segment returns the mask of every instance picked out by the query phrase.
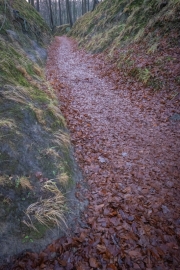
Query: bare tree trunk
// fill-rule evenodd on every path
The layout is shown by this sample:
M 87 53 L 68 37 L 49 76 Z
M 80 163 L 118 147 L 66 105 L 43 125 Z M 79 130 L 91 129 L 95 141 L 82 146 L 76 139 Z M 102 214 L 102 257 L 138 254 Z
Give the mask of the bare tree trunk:
M 50 21 L 52 29 L 54 28 L 54 24 L 52 10 L 52 4 L 51 0 L 49 0 L 49 5 L 50 17 Z
M 62 15 L 61 6 L 61 2 L 62 1 L 58 0 L 59 6 L 59 22 L 61 26 L 62 24 Z
M 63 0 L 61 8 L 62 8 L 62 24 L 65 24 L 66 22 L 66 17 L 67 17 L 65 13 L 65 5 L 64 0 Z
M 37 5 L 36 5 L 38 13 L 40 10 L 39 0 L 37 0 Z
M 76 2 L 77 1 L 73 0 L 73 24 L 76 20 Z
M 31 0 L 31 4 L 34 8 L 34 0 Z
M 55 0 L 54 5 L 54 15 L 53 13 L 54 23 L 56 25 L 58 25 L 58 13 L 57 4 L 57 0 Z
M 67 15 L 69 17 L 69 21 L 71 28 L 73 24 L 71 11 L 70 4 L 69 0 L 66 0 L 66 3 Z
M 84 0 L 84 13 L 88 12 L 87 11 L 87 0 Z
M 45 0 L 46 4 L 46 6 L 47 14 L 46 12 L 47 20 L 50 27 L 51 22 L 50 24 L 50 17 L 49 8 L 49 4 L 48 0 Z
M 93 7 L 92 12 L 94 10 L 96 6 L 99 2 L 98 0 L 94 0 L 93 5 Z
M 84 13 L 84 0 L 82 0 L 82 16 Z

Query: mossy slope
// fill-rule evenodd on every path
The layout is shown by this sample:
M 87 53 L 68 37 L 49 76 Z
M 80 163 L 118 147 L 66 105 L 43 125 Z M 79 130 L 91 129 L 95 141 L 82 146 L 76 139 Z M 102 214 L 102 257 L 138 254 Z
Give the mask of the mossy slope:
M 4 1 L 0 0 L 0 228 L 0 240 L 3 245 L 1 246 L 0 257 L 4 258 L 9 255 L 19 252 L 26 248 L 32 248 L 38 250 L 46 246 L 54 237 L 58 230 L 54 231 L 47 231 L 46 225 L 51 226 L 55 226 L 51 213 L 45 217 L 43 216 L 47 209 L 43 209 L 52 201 L 51 211 L 61 202 L 56 200 L 62 198 L 61 194 L 66 192 L 72 183 L 73 163 L 71 156 L 70 141 L 64 118 L 61 113 L 56 95 L 51 87 L 46 81 L 43 67 L 46 57 L 46 48 L 51 39 L 51 34 L 48 27 L 33 7 L 24 0 L 5 1 L 8 5 L 4 6 Z M 28 210 L 29 220 L 25 214 L 29 206 L 36 202 L 39 209 Z M 38 223 L 38 217 L 36 211 L 38 211 L 42 206 L 40 220 L 43 220 L 43 224 Z M 34 238 L 31 237 L 33 224 L 38 228 L 38 232 L 33 234 Z M 63 209 L 66 210 L 65 203 L 65 199 L 62 199 Z M 59 224 L 58 216 L 59 212 L 56 212 L 56 222 Z M 38 239 L 41 234 L 41 241 Z
M 111 61 L 126 74 L 135 78 L 156 90 L 164 88 L 174 91 L 179 87 L 179 77 L 178 73 L 174 74 L 173 82 L 168 78 L 172 77 L 171 72 L 172 66 L 177 66 L 179 62 L 177 55 L 179 49 L 180 35 L 179 37 L 180 27 L 180 0 L 105 0 L 97 6 L 95 10 L 84 15 L 76 22 L 69 34 L 78 40 L 79 45 L 94 53 L 98 53 L 106 51 L 106 57 Z M 148 57 L 150 61 L 145 61 Z
M 179 17 L 180 1 L 178 0 L 161 1 L 153 0 L 110 0 L 112 1 L 105 0 L 92 12 L 87 13 L 76 22 L 71 31 L 70 34 L 78 38 L 81 44 L 85 44 L 87 49 L 89 49 L 94 52 L 99 52 L 107 48 L 111 44 L 118 46 L 126 45 L 132 42 L 141 40 L 145 38 L 149 35 L 152 39 L 152 30 L 156 30 L 155 37 L 158 30 L 160 30 L 162 35 L 166 35 L 173 29 L 179 29 Z

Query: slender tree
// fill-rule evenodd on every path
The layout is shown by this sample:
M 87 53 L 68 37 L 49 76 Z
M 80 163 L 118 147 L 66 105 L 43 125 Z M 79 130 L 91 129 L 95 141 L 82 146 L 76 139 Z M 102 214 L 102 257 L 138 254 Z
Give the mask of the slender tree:
M 31 0 L 31 4 L 34 8 L 34 0 Z
M 39 13 L 40 10 L 40 5 L 39 0 L 37 0 L 36 4 L 36 8 Z
M 53 1 L 49 0 L 49 7 L 50 17 L 50 21 L 52 29 L 54 28 L 54 23 L 52 9 L 52 2 Z
M 73 24 L 76 20 L 76 1 L 74 0 L 73 1 L 72 5 L 73 3 L 73 13 L 72 11 L 73 15 Z
M 62 13 L 61 6 L 61 2 L 62 1 L 58 0 L 59 8 L 59 22 L 61 26 L 62 24 Z
M 82 0 L 82 15 L 86 13 L 87 9 L 87 1 L 86 0 Z
M 99 2 L 98 0 L 94 0 L 93 5 L 93 7 L 92 12 L 94 10 L 96 6 Z
M 82 16 L 84 13 L 84 0 L 82 0 Z
M 58 5 L 57 0 L 55 0 L 54 4 L 53 2 L 54 10 L 53 14 L 54 24 L 57 25 L 58 23 Z
M 67 16 L 69 19 L 70 26 L 72 27 L 73 24 L 72 17 L 71 9 L 69 0 L 66 0 L 66 6 L 67 12 Z

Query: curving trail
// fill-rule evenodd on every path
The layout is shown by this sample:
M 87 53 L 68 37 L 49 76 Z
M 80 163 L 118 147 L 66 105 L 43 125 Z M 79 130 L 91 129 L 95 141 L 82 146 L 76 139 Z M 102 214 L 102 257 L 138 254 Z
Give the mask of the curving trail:
M 74 228 L 72 235 L 58 240 L 51 245 L 35 259 L 30 255 L 26 255 L 26 262 L 33 261 L 37 269 L 75 269 L 79 270 L 92 269 L 158 269 L 180 269 L 180 191 L 179 172 L 180 159 L 179 152 L 180 148 L 179 139 L 180 123 L 173 120 L 172 115 L 178 111 L 176 100 L 168 100 L 168 93 L 151 94 L 148 89 L 144 89 L 142 84 L 127 78 L 113 69 L 113 65 L 104 63 L 102 58 L 78 51 L 74 42 L 66 37 L 56 37 L 50 49 L 47 67 L 47 77 L 58 92 L 63 113 L 66 117 L 75 151 L 76 159 L 83 172 L 84 180 L 88 185 L 86 190 L 80 181 L 77 185 L 77 196 L 79 200 L 88 199 L 89 205 L 83 214 L 78 228 Z M 45 268 L 40 268 L 40 257 Z M 53 252 L 53 259 L 48 257 Z

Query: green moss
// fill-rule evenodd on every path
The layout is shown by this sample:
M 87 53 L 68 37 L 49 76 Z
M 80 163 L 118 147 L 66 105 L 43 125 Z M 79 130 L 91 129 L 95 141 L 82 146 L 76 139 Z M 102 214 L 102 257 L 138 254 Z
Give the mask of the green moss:
M 35 101 L 45 104 L 48 104 L 50 101 L 46 93 L 41 90 L 42 89 L 36 88 L 32 88 L 32 90 L 30 94 L 31 98 Z
M 27 239 L 27 240 L 33 242 L 29 239 L 40 239 L 44 237 L 48 228 L 46 228 L 48 227 L 44 225 L 37 222 L 34 225 L 36 229 L 37 230 L 31 230 L 30 233 L 23 238 L 24 240 Z M 26 237 L 27 236 L 29 237 Z
M 26 66 L 26 70 L 28 73 L 29 74 L 33 76 L 34 74 L 35 76 L 35 73 L 33 67 L 33 63 L 29 63 L 29 62 L 24 66 Z
M 12 82 L 17 85 L 19 84 L 23 86 L 30 86 L 30 85 L 26 79 L 22 74 L 16 67 L 16 64 L 17 66 L 19 62 L 25 60 L 24 56 L 19 53 L 13 46 L 4 41 L 1 41 L 0 39 L 0 59 L 2 59 L 0 63 L 0 70 L 3 81 Z

